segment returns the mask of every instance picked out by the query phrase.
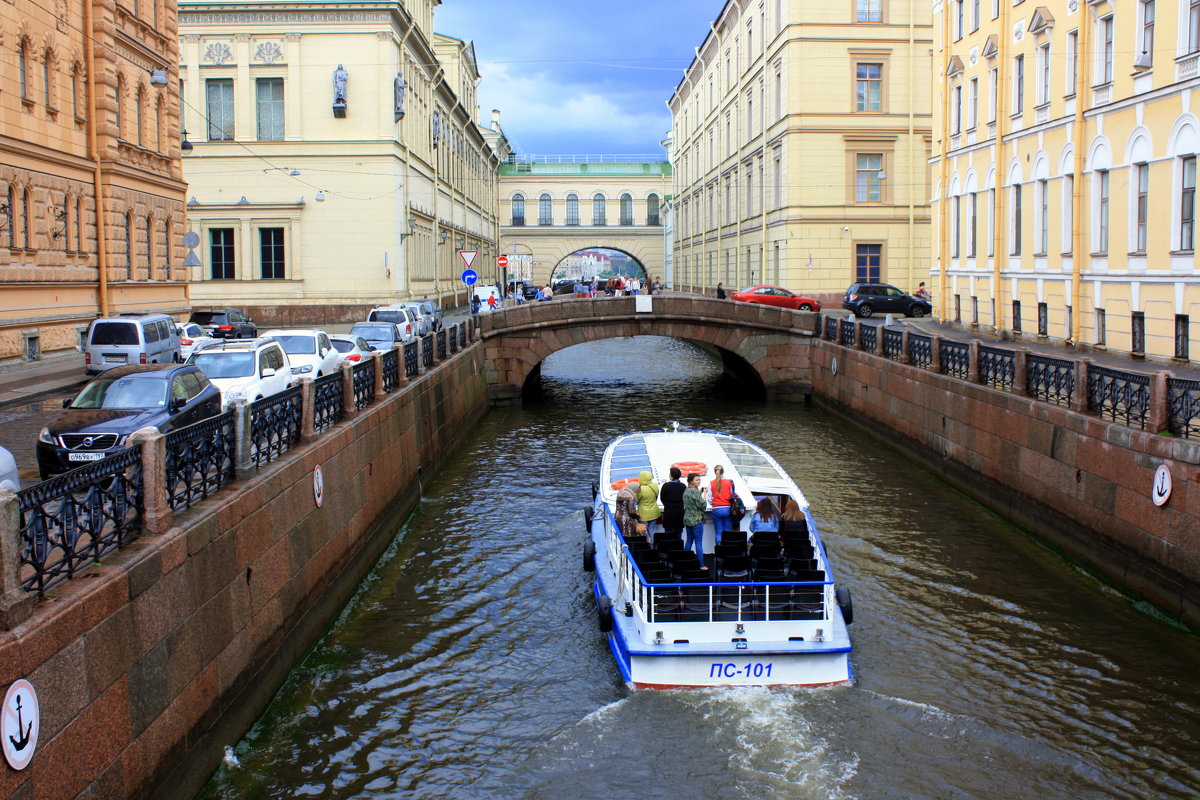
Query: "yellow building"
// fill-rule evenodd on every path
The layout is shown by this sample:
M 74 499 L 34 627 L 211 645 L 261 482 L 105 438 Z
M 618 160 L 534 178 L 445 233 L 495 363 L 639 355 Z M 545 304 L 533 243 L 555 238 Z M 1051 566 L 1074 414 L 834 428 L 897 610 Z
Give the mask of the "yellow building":
M 195 305 L 237 304 L 268 320 L 324 322 L 359 318 L 370 305 L 417 296 L 465 299 L 458 249 L 496 253 L 495 171 L 506 152 L 502 133 L 478 124 L 475 92 L 479 74 L 471 44 L 433 32 L 433 13 L 440 0 L 357 0 L 347 3 L 286 3 L 265 7 L 252 0 L 182 0 L 180 7 L 183 119 L 193 148 L 185 158 L 189 227 L 199 235 L 198 266 L 192 267 L 192 295 Z
M 25 0 L 0 3 L 0 245 L 0 363 L 7 365 L 49 357 L 76 358 L 80 334 L 95 316 L 144 310 L 185 314 L 189 307 L 182 248 L 184 187 L 181 177 L 177 89 L 167 70 L 177 59 L 174 4 L 156 0 L 132 4 L 103 1 L 57 5 Z
M 935 307 L 944 320 L 994 329 L 1013 338 L 1040 337 L 1166 359 L 1188 360 L 1195 353 L 1196 334 L 1191 323 L 1200 302 L 1194 255 L 1196 155 L 1200 148 L 1200 123 L 1189 104 L 1200 81 L 1200 4 L 1191 0 L 1157 3 L 1152 0 L 1051 0 L 1043 5 L 1005 0 L 955 0 L 935 8 L 936 46 L 934 176 L 933 204 L 938 234 L 933 250 Z
M 928 276 L 929 225 L 927 180 L 931 116 L 930 84 L 932 33 L 929 6 L 916 0 L 829 0 L 820 4 L 801 0 L 728 0 L 668 103 L 672 112 L 671 146 L 677 191 L 670 205 L 673 218 L 672 277 L 676 285 L 711 289 L 719 282 L 732 289 L 758 283 L 776 284 L 832 302 L 855 280 L 882 280 L 908 288 Z

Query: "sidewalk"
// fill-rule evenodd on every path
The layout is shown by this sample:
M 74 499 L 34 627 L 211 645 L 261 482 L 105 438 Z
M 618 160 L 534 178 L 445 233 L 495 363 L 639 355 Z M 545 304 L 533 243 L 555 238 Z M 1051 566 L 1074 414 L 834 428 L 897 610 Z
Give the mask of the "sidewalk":
M 51 394 L 66 394 L 84 383 L 88 378 L 84 371 L 83 358 L 81 354 L 73 350 L 67 353 L 53 355 L 41 361 L 12 365 L 6 368 L 0 368 L 0 408 L 26 402 Z

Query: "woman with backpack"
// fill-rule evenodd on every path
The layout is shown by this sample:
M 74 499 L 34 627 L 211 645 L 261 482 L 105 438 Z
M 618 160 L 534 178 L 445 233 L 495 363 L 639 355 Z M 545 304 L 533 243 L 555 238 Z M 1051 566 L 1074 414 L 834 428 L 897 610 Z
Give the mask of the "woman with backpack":
M 731 503 L 734 492 L 732 482 L 723 478 L 724 472 L 723 466 L 717 464 L 713 470 L 716 477 L 710 482 L 709 497 L 711 503 L 715 537 L 715 544 L 720 544 L 724 532 L 730 530 L 732 526 L 731 513 Z

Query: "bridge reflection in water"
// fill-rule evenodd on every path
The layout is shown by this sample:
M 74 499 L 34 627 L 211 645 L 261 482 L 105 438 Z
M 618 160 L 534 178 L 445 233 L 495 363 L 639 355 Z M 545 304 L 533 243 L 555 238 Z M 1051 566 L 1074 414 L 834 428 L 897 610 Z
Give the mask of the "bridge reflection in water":
M 703 351 L 677 340 L 641 337 L 598 342 L 560 351 L 543 365 L 543 399 L 493 411 L 451 465 L 425 488 L 425 500 L 335 628 L 295 671 L 274 704 L 237 749 L 242 767 L 221 769 L 201 797 L 411 797 L 980 798 L 1133 798 L 1194 796 L 1200 789 L 1200 641 L 1148 619 L 1001 520 L 820 411 L 803 406 L 750 401 L 721 392 L 720 365 Z M 583 533 L 580 515 L 604 447 L 615 433 L 672 422 L 739 432 L 772 452 L 806 491 L 838 572 L 855 591 L 855 687 L 818 691 L 628 692 L 598 632 L 580 556 Z

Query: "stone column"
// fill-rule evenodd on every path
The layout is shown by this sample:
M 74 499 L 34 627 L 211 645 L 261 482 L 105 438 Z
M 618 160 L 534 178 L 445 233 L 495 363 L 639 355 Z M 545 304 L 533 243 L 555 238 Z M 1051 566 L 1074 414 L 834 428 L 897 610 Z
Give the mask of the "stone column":
M 240 481 L 249 479 L 254 473 L 252 429 L 250 414 L 250 403 L 244 398 L 239 398 L 233 402 L 235 441 L 235 456 L 234 461 L 235 479 Z
M 910 331 L 906 328 L 902 331 L 901 354 L 900 362 L 904 364 L 911 364 L 909 344 Z
M 170 528 L 173 522 L 173 511 L 170 506 L 166 476 L 166 437 L 155 428 L 149 427 L 137 431 L 129 437 L 128 443 L 140 445 L 142 468 L 143 492 L 143 531 L 148 534 L 163 534 Z
M 16 493 L 7 489 L 0 489 L 0 628 L 10 630 L 28 617 L 36 600 L 21 587 L 19 576 L 21 565 L 21 544 L 19 499 Z
M 941 373 L 941 358 L 940 347 L 943 337 L 936 335 L 930 337 L 931 344 L 930 347 L 930 363 L 929 370 L 935 373 Z
M 353 417 L 358 413 L 355 405 L 355 401 L 353 383 L 353 365 L 349 362 L 344 362 L 339 365 L 342 376 L 342 387 L 343 391 L 342 398 L 344 419 L 349 419 Z
M 854 322 L 854 334 L 852 346 L 852 349 L 857 350 L 861 350 L 862 334 L 862 329 L 864 324 L 861 320 L 856 318 Z
M 1027 359 L 1029 352 L 1028 348 L 1016 348 L 1014 351 L 1014 384 L 1013 389 L 1014 393 L 1024 396 L 1028 394 L 1027 387 Z
M 1167 430 L 1169 417 L 1169 385 L 1168 380 L 1172 375 L 1170 371 L 1160 370 L 1150 374 L 1149 403 L 1146 432 L 1157 434 Z
M 1088 413 L 1088 398 L 1087 394 L 1088 380 L 1088 375 L 1092 359 L 1088 358 L 1080 358 L 1075 360 L 1073 393 L 1070 405 L 1071 410 L 1081 413 Z
M 397 355 L 398 362 L 397 391 L 402 387 L 407 386 L 410 382 L 406 374 L 404 354 L 404 347 L 403 343 L 395 343 L 391 346 Z
M 313 379 L 308 377 L 302 377 L 299 384 L 301 391 L 301 441 L 306 443 L 315 440 L 317 436 L 315 429 L 315 388 Z
M 377 403 L 382 400 L 387 396 L 384 390 L 383 371 L 383 353 L 379 352 L 375 352 L 367 355 L 374 360 L 374 398 Z
M 968 373 L 967 378 L 968 382 L 976 384 L 980 382 L 979 359 L 979 345 L 980 343 L 978 339 L 971 339 L 968 343 Z

